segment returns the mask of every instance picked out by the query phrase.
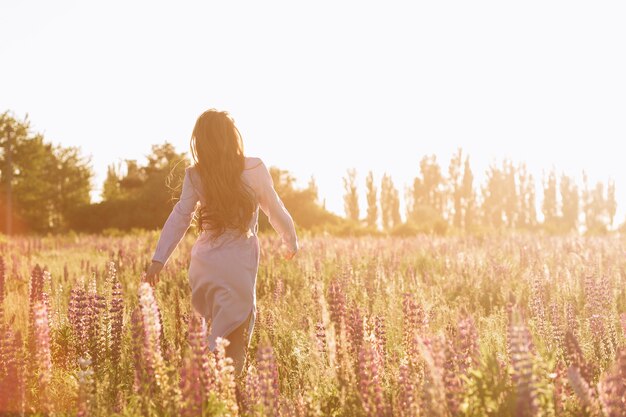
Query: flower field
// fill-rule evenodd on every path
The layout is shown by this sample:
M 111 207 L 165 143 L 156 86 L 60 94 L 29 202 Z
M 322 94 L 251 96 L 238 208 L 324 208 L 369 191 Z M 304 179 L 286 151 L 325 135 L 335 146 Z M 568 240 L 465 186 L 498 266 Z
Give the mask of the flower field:
M 292 261 L 284 261 L 275 235 L 261 236 L 261 261 L 257 282 L 257 319 L 243 376 L 235 377 L 230 359 L 223 354 L 228 340 L 219 341 L 217 352 L 209 352 L 206 341 L 208 323 L 192 311 L 186 273 L 193 237 L 189 234 L 179 245 L 154 288 L 141 281 L 158 236 L 149 232 L 119 237 L 100 236 L 22 237 L 0 240 L 0 415 L 158 416 L 626 416 L 626 242 L 617 237 L 590 238 L 537 236 L 376 238 L 301 237 L 302 249 Z

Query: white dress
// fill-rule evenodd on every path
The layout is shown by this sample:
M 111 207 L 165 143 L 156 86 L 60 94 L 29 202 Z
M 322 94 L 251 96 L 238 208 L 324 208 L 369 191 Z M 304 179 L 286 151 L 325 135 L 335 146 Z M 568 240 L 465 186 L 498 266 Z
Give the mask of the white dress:
M 246 157 L 241 179 L 251 187 L 255 195 L 255 207 L 247 235 L 241 236 L 234 230 L 228 230 L 215 241 L 210 241 L 210 231 L 202 231 L 192 247 L 189 271 L 189 282 L 191 289 L 191 299 L 193 307 L 211 323 L 208 341 L 210 350 L 215 350 L 215 341 L 217 337 L 226 337 L 250 317 L 248 329 L 248 344 L 252 333 L 256 318 L 256 279 L 259 261 L 258 222 L 258 212 L 259 206 L 268 217 L 270 224 L 279 234 L 283 242 L 294 252 L 298 250 L 298 243 L 293 220 L 275 191 L 270 173 L 264 163 L 258 158 Z M 173 208 L 164 225 L 152 259 L 166 265 L 171 254 L 181 241 L 190 225 L 198 202 L 204 205 L 206 201 L 202 193 L 201 179 L 194 165 L 186 169 L 180 199 Z

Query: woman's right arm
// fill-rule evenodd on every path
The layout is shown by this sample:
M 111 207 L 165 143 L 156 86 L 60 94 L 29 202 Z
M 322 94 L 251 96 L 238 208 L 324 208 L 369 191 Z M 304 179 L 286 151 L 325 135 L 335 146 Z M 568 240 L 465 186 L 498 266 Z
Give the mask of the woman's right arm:
M 282 241 L 286 244 L 290 251 L 289 259 L 298 251 L 299 247 L 294 223 L 292 218 L 274 188 L 273 181 L 269 171 L 262 160 L 257 169 L 259 170 L 259 188 L 257 196 L 261 210 L 266 214 L 271 225 L 274 229 L 281 237 Z

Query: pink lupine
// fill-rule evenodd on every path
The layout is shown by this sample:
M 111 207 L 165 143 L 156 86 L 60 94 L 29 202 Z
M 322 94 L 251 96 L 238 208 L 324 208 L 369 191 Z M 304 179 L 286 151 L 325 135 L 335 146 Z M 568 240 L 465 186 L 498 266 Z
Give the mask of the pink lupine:
M 87 417 L 92 415 L 91 411 L 94 399 L 95 390 L 93 377 L 94 373 L 93 369 L 91 367 L 91 361 L 88 355 L 78 358 L 78 363 L 80 368 L 77 374 L 78 380 L 78 394 L 77 403 L 78 407 L 77 417 Z
M 152 286 L 146 282 L 141 282 L 139 289 L 139 303 L 141 314 L 143 333 L 143 358 L 145 362 L 145 368 L 147 376 L 152 383 L 161 390 L 165 389 L 167 385 L 167 376 L 165 372 L 163 356 L 161 348 L 161 338 L 162 331 L 158 306 L 155 299 Z
M 5 294 L 5 290 L 6 270 L 5 266 L 4 259 L 1 255 L 0 258 L 0 314 L 2 314 L 2 308 L 4 300 Z M 0 319 L 2 318 L 0 315 Z
M 530 334 L 526 326 L 522 324 L 510 324 L 508 328 L 509 352 L 509 356 L 513 370 L 512 382 L 515 386 L 517 399 L 516 410 L 516 416 L 530 416 L 534 414 L 538 406 L 533 386 L 533 356 L 530 350 L 531 343 Z
M 586 380 L 581 375 L 578 368 L 574 366 L 570 366 L 568 369 L 568 378 L 571 386 L 580 401 L 582 406 L 590 413 L 593 415 L 598 415 L 600 407 L 593 391 Z
M 201 415 L 202 405 L 207 393 L 213 389 L 215 384 L 214 379 L 214 369 L 209 370 L 208 357 L 213 355 L 209 353 L 206 337 L 206 330 L 201 316 L 195 314 L 190 318 L 188 336 L 189 346 L 183 359 L 181 370 L 181 376 L 180 387 L 182 395 L 181 411 L 181 415 L 186 416 Z
M 111 319 L 110 332 L 110 353 L 111 363 L 115 364 L 119 363 L 121 359 L 121 355 L 123 331 L 124 306 L 122 288 L 117 276 L 114 276 L 112 281 L 111 298 L 111 303 L 109 311 Z M 114 372 L 114 376 L 118 376 L 118 372 Z
M 398 415 L 400 417 L 415 417 L 419 415 L 418 402 L 417 394 L 418 394 L 414 376 L 407 358 L 403 358 L 400 363 L 399 368 L 398 383 L 398 400 L 394 410 L 394 415 Z
M 225 405 L 229 415 L 234 416 L 238 415 L 238 408 L 236 396 L 236 386 L 233 362 L 232 359 L 225 354 L 225 349 L 231 342 L 227 339 L 219 337 L 216 339 L 215 362 L 215 387 L 220 399 Z
M 429 338 L 415 337 L 415 342 L 425 366 L 421 399 L 421 407 L 427 415 L 434 416 L 444 416 L 446 413 L 446 406 L 445 389 L 443 377 L 443 369 L 445 362 L 445 338 L 442 334 Z
M 0 369 L 0 384 L 0 413 L 20 415 L 24 415 L 26 393 L 25 390 L 25 367 L 21 335 L 19 331 L 14 333 L 10 327 L 4 327 L 0 326 L 0 346 L 2 347 L 0 361 L 3 366 Z
M 50 384 L 52 376 L 52 367 L 50 343 L 50 331 L 48 317 L 48 311 L 47 306 L 41 301 L 35 303 L 34 310 L 34 326 L 35 348 L 35 356 L 36 368 L 38 372 L 39 398 L 41 405 L 46 408 L 50 405 L 47 401 L 48 399 L 48 388 Z
M 601 408 L 605 417 L 623 417 L 626 412 L 626 405 L 623 400 L 624 392 L 622 380 L 618 370 L 610 370 L 599 382 L 597 388 L 598 388 L 599 400 Z

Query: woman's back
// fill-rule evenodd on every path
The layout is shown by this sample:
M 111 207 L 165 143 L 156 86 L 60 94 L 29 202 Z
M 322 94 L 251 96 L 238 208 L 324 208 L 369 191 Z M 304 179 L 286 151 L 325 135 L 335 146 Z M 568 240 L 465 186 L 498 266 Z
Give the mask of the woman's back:
M 273 187 L 273 181 L 268 169 L 260 158 L 246 157 L 244 170 L 241 175 L 242 180 L 252 192 L 254 201 L 254 211 L 248 227 L 248 235 L 257 233 L 258 225 L 258 207 L 268 216 L 269 222 L 292 252 L 297 251 L 298 245 L 293 220 Z M 184 235 L 190 224 L 198 202 L 204 207 L 208 207 L 208 202 L 203 194 L 202 179 L 195 165 L 186 168 L 181 195 L 165 224 L 152 259 L 165 264 L 173 251 Z M 232 238 L 241 233 L 234 229 L 227 229 L 222 240 L 227 237 Z M 203 232 L 208 239 L 212 234 L 206 228 L 207 224 L 202 224 Z

